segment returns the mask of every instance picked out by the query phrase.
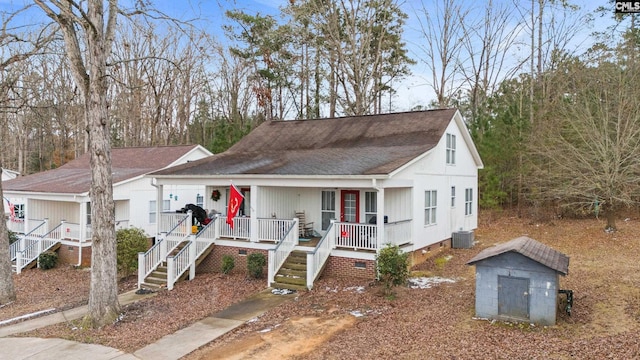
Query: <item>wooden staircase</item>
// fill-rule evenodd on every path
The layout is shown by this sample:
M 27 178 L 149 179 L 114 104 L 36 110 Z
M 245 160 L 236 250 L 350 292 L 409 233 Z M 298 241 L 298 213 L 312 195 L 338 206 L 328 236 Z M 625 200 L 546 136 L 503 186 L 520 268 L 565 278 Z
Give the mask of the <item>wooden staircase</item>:
M 37 266 L 39 256 L 38 256 L 30 262 L 25 266 L 24 266 L 22 270 L 30 269 L 35 267 L 36 266 Z M 58 250 L 61 246 L 61 242 L 57 242 L 57 243 L 47 250 L 45 251 L 50 251 L 54 252 Z M 16 265 L 16 260 L 12 260 L 11 265 L 12 272 L 17 272 Z
M 291 253 L 277 273 L 274 279 L 274 282 L 269 285 L 274 288 L 294 290 L 308 290 L 306 281 L 307 273 L 307 252 L 294 250 Z
M 147 276 L 142 284 L 142 288 L 152 290 L 156 290 L 165 289 L 167 286 L 167 263 L 165 259 L 151 274 Z M 211 244 L 200 256 L 195 259 L 196 266 L 200 264 L 211 252 L 213 248 L 213 244 Z M 177 254 L 177 253 L 189 242 L 185 241 L 177 245 L 177 247 L 167 256 L 173 256 Z M 189 274 L 188 271 L 181 275 L 178 281 L 181 281 L 188 277 Z

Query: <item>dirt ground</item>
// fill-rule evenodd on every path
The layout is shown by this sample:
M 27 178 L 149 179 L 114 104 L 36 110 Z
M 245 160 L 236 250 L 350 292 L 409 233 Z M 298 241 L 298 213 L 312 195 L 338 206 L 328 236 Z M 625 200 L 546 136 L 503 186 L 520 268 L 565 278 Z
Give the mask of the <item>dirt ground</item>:
M 414 267 L 414 277 L 444 280 L 429 287 L 397 287 L 393 300 L 383 296 L 380 285 L 368 280 L 321 278 L 312 291 L 299 293 L 294 298 L 186 356 L 185 360 L 210 359 L 554 359 L 640 359 L 640 220 L 634 215 L 619 221 L 619 231 L 610 234 L 603 231 L 606 222 L 596 219 L 556 219 L 540 222 L 504 214 L 481 213 L 473 249 L 434 249 L 427 261 Z M 559 310 L 557 325 L 545 327 L 532 324 L 496 322 L 475 318 L 475 269 L 465 263 L 483 249 L 525 234 L 570 256 L 569 275 L 560 278 L 560 288 L 574 290 L 574 306 L 570 316 Z M 111 346 L 127 352 L 132 352 L 162 337 L 263 289 L 265 281 L 218 274 L 198 275 L 194 280 L 178 283 L 175 289 L 124 307 L 122 319 L 117 323 L 98 330 L 84 330 L 71 323 L 40 329 L 23 336 L 56 337 Z M 87 270 L 54 269 L 52 273 L 36 269 L 14 276 L 19 300 L 0 309 L 0 321 L 25 313 L 52 308 L 63 308 L 86 301 L 88 290 L 88 274 Z
M 421 289 L 397 288 L 397 298 L 390 300 L 381 295 L 380 288 L 364 281 L 325 279 L 311 292 L 300 294 L 293 304 L 287 304 L 187 356 L 186 360 L 207 359 L 374 359 L 574 359 L 640 359 L 640 276 L 638 271 L 640 256 L 640 221 L 635 217 L 619 222 L 619 231 L 612 234 L 603 232 L 604 222 L 596 219 L 573 220 L 557 219 L 541 222 L 494 214 L 484 216 L 476 233 L 477 243 L 473 249 L 448 249 L 435 252 L 427 262 L 414 267 L 414 276 L 439 276 L 453 281 Z M 571 317 L 559 308 L 557 325 L 546 327 L 530 324 L 498 322 L 474 318 L 475 269 L 464 264 L 482 249 L 522 235 L 532 237 L 570 256 L 569 275 L 561 278 L 561 288 L 573 290 L 575 295 Z

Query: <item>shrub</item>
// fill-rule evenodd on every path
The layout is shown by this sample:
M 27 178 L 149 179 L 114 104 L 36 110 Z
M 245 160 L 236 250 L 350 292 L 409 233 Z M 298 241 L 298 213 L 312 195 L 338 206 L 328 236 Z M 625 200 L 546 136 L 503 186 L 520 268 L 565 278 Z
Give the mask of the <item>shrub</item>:
M 262 278 L 263 268 L 266 264 L 266 257 L 261 253 L 253 253 L 247 256 L 247 267 L 249 275 L 255 278 Z
M 14 232 L 10 230 L 8 230 L 8 234 L 9 244 L 11 244 L 19 240 L 19 239 L 18 235 Z
M 58 260 L 58 254 L 52 251 L 45 251 L 39 255 L 38 260 L 39 268 L 42 270 L 46 270 L 54 268 L 57 264 Z
M 224 274 L 228 274 L 233 270 L 235 266 L 235 262 L 233 257 L 229 255 L 224 255 L 222 259 L 222 271 Z
M 116 232 L 117 248 L 117 266 L 118 272 L 122 277 L 126 277 L 134 273 L 138 267 L 138 252 L 145 252 L 148 248 L 148 238 L 142 229 L 136 228 L 127 228 L 125 229 L 121 229 Z
M 377 263 L 377 269 L 381 280 L 385 286 L 385 291 L 386 295 L 392 295 L 392 289 L 394 286 L 401 285 L 406 283 L 409 275 L 408 266 L 409 268 L 408 253 L 403 253 L 397 245 L 387 244 L 376 257 Z

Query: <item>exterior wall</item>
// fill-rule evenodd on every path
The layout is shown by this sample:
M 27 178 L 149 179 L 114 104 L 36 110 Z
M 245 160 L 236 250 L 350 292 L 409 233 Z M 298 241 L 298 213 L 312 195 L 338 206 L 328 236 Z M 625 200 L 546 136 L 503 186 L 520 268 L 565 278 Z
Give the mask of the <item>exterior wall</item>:
M 124 216 L 128 212 L 130 226 L 143 229 L 147 235 L 152 236 L 156 235 L 156 223 L 150 221 L 150 202 L 156 200 L 157 190 L 151 183 L 150 178 L 141 178 L 127 183 L 122 183 L 114 187 L 114 199 L 117 203 L 124 202 L 128 202 L 129 208 L 125 210 L 124 208 L 117 209 L 117 215 L 120 214 Z M 184 207 L 185 204 L 191 203 L 195 204 L 197 195 L 203 195 L 206 200 L 209 195 L 205 194 L 205 185 L 168 185 L 163 187 L 163 200 L 169 200 L 170 206 L 168 211 L 173 212 Z M 118 217 L 115 220 L 126 220 Z
M 478 177 L 478 169 L 470 150 L 466 145 L 462 131 L 467 131 L 458 127 L 456 121 L 452 121 L 449 125 L 437 146 L 425 156 L 393 176 L 393 180 L 407 180 L 413 184 L 413 188 L 411 209 L 413 216 L 413 236 L 414 248 L 421 248 L 451 238 L 452 232 L 462 230 L 467 231 L 477 229 L 478 189 L 477 185 Z M 436 224 L 425 225 L 424 212 L 424 192 L 431 190 L 437 191 Z M 446 165 L 446 132 L 456 136 L 456 144 L 455 165 Z M 465 192 L 466 188 L 471 188 L 473 193 L 472 210 L 471 215 L 465 215 Z M 451 207 L 451 187 L 455 187 L 455 202 Z
M 508 276 L 529 279 L 529 319 L 520 319 L 543 325 L 554 325 L 556 321 L 557 295 L 559 285 L 557 273 L 553 270 L 517 253 L 510 252 L 480 261 L 476 264 L 476 316 L 483 318 L 489 318 L 505 320 L 514 320 L 509 318 L 503 318 L 498 313 L 498 276 Z
M 250 249 L 241 247 L 221 246 L 216 245 L 208 256 L 197 266 L 196 271 L 198 273 L 222 273 L 222 259 L 224 255 L 229 255 L 233 257 L 235 265 L 232 274 L 247 274 L 247 255 L 254 253 L 263 253 L 268 260 L 268 251 L 259 249 Z M 266 278 L 268 269 L 266 264 L 263 273 Z M 242 250 L 246 251 L 245 255 L 238 254 Z
M 374 280 L 376 277 L 376 265 L 375 260 L 357 259 L 346 257 L 334 256 L 330 256 L 323 272 L 322 273 L 321 277 L 353 278 Z M 365 266 L 363 267 L 356 267 L 356 263 Z

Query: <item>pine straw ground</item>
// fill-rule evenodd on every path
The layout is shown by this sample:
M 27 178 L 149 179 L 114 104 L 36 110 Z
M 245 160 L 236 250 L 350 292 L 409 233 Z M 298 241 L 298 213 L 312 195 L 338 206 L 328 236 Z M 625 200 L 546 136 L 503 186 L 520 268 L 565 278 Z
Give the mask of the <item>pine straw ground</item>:
M 304 293 L 187 356 L 187 360 L 224 358 L 355 359 L 601 359 L 640 359 L 640 220 L 636 218 L 620 221 L 618 233 L 604 233 L 604 222 L 596 219 L 576 220 L 559 219 L 542 223 L 513 217 L 482 214 L 474 248 L 437 250 L 427 262 L 416 266 L 417 275 L 438 275 L 456 281 L 422 289 L 396 288 L 396 299 L 386 299 L 382 294 L 380 286 L 363 280 L 321 279 L 312 291 Z M 559 312 L 557 326 L 546 327 L 474 319 L 474 268 L 464 264 L 483 248 L 526 234 L 570 256 L 569 275 L 560 279 L 562 288 L 574 290 L 574 306 L 571 316 Z M 57 337 L 103 344 L 130 352 L 264 288 L 264 281 L 248 280 L 241 276 L 199 275 L 193 281 L 179 283 L 175 289 L 124 307 L 124 316 L 120 322 L 97 331 L 79 330 L 72 324 L 62 324 L 35 331 L 24 336 Z M 60 268 L 53 271 L 32 270 L 14 277 L 19 300 L 0 309 L 0 320 L 51 307 L 62 308 L 86 302 L 88 294 L 88 271 Z

